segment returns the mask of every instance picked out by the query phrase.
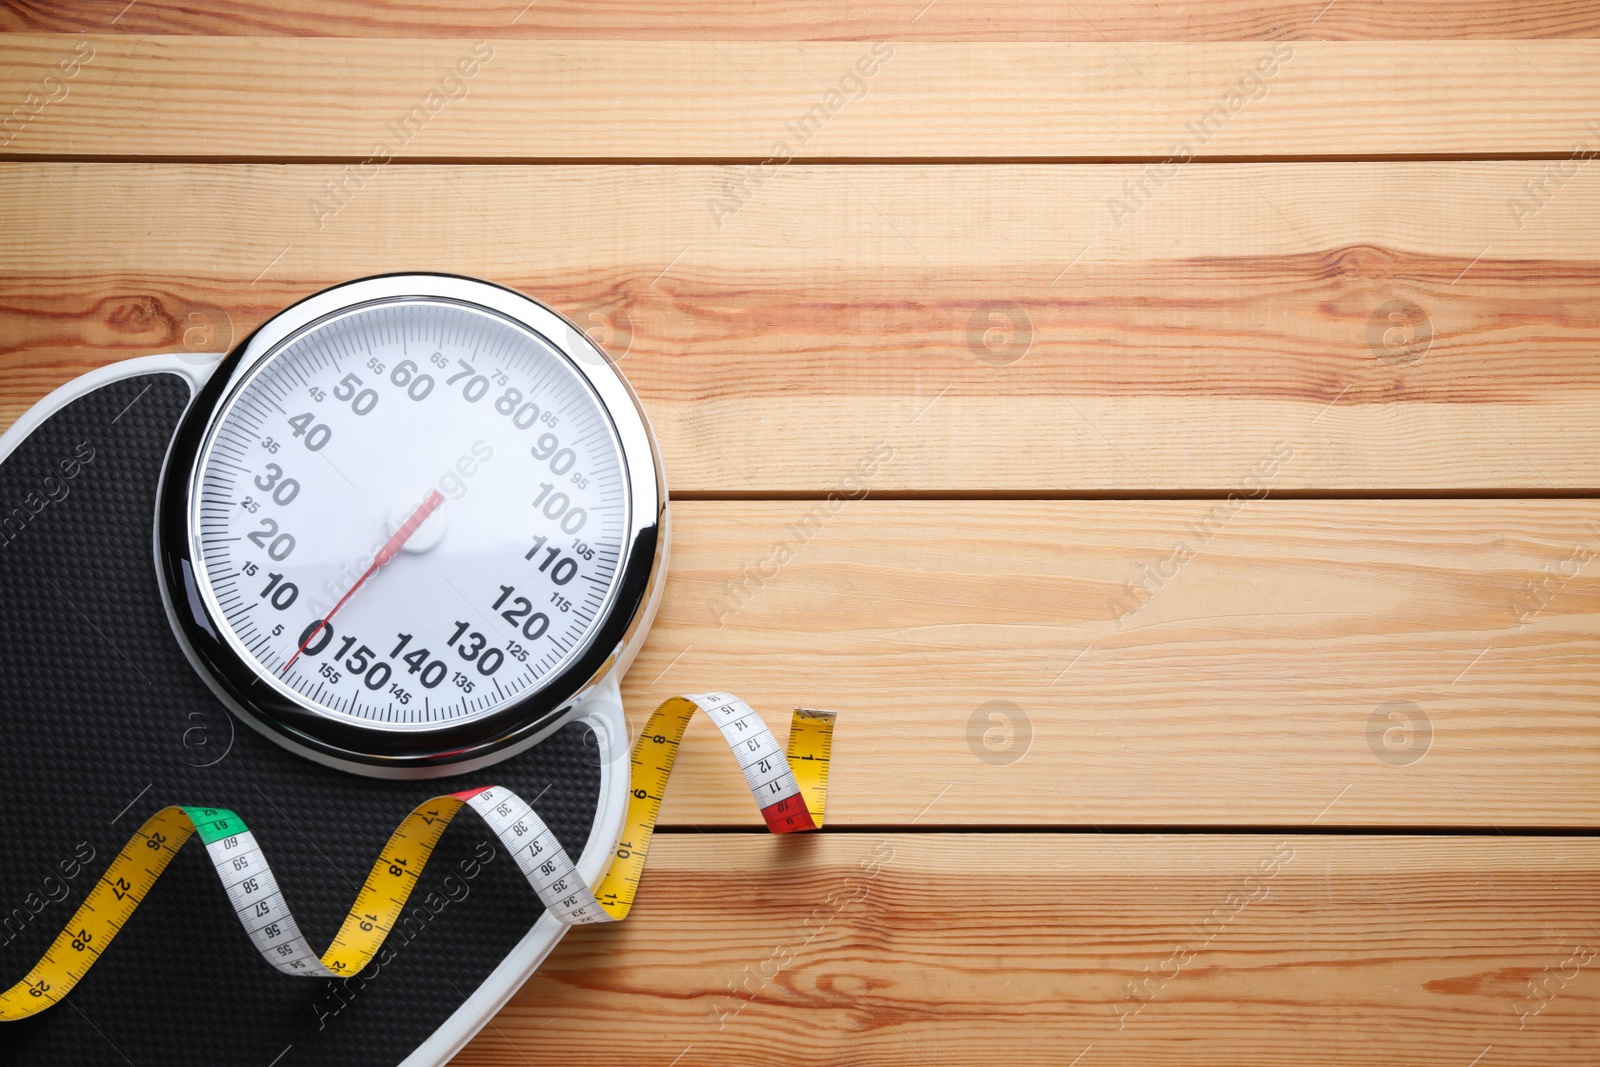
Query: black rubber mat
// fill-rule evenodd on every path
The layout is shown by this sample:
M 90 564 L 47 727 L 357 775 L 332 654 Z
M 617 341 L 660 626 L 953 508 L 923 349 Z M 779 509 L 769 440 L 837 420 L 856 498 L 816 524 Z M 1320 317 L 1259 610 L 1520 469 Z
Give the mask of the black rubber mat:
M 232 808 L 252 827 L 308 940 L 319 951 L 328 944 L 389 833 L 414 804 L 432 795 L 482 784 L 502 783 L 531 801 L 575 858 L 586 843 L 598 802 L 600 773 L 591 730 L 574 722 L 520 756 L 467 776 L 421 782 L 378 781 L 322 767 L 285 751 L 235 720 L 202 683 L 174 641 L 161 603 L 152 558 L 152 519 L 157 482 L 168 440 L 189 398 L 188 385 L 176 375 L 156 374 L 116 381 L 72 402 L 35 431 L 0 468 L 0 922 L 0 981 L 8 988 L 36 962 L 132 832 L 153 812 L 174 802 Z M 21 1064 L 357 1065 L 398 1063 L 435 1030 L 522 938 L 543 909 L 510 857 L 472 813 L 464 809 L 442 840 L 412 898 L 406 931 L 391 936 L 389 961 L 348 982 L 281 976 L 259 957 L 241 928 L 197 838 L 187 844 L 109 949 L 65 1001 L 29 1020 L 0 1024 L 0 1061 Z

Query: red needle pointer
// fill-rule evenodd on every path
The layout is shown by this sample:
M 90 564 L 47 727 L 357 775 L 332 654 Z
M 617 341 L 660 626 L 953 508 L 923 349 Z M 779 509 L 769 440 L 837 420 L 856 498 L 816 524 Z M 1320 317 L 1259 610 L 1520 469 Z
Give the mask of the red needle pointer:
M 379 569 L 392 560 L 428 518 L 444 501 L 443 495 L 434 489 L 376 554 L 373 562 L 350 589 L 343 595 L 326 616 L 316 624 L 279 673 L 285 673 L 355 592 Z

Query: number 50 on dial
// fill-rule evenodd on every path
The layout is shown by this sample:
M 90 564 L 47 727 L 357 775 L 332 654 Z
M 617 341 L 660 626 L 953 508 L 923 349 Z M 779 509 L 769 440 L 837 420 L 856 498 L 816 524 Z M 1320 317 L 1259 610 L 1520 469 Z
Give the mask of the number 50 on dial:
M 658 455 L 641 408 L 625 381 L 590 339 L 553 311 L 509 289 L 445 275 L 394 275 L 354 282 L 318 294 L 272 318 L 227 359 L 185 415 L 163 475 L 156 549 L 164 594 L 180 640 L 208 682 L 248 723 L 307 756 L 360 772 L 409 776 L 454 773 L 518 752 L 559 726 L 584 692 L 630 656 L 648 623 L 665 572 L 666 492 Z

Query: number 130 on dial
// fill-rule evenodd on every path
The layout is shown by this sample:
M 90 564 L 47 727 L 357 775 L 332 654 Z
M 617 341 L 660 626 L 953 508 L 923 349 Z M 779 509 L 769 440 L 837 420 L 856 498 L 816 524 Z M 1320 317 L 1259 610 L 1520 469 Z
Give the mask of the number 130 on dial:
M 177 437 L 163 483 L 157 545 L 164 588 L 186 648 L 209 682 L 249 723 L 307 755 L 369 774 L 444 774 L 503 758 L 558 726 L 576 698 L 641 634 L 664 572 L 665 493 L 654 445 L 635 398 L 610 363 L 558 314 L 507 289 L 449 276 L 413 275 L 370 279 L 329 290 L 278 315 L 235 352 L 193 404 Z

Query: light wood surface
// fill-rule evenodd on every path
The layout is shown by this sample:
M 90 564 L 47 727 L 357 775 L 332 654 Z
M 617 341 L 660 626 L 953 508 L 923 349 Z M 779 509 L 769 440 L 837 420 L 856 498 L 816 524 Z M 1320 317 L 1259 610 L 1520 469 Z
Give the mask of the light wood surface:
M 1600 1062 L 1598 632 L 1600 604 L 1600 163 L 1600 6 L 1584 1 L 1443 0 L 1414 6 L 1367 0 L 721 2 L 264 0 L 29 0 L 0 7 L 0 427 L 75 374 L 137 354 L 225 349 L 287 303 L 349 277 L 407 268 L 464 272 L 520 288 L 570 315 L 614 353 L 651 414 L 674 490 L 675 554 L 661 617 L 624 689 L 635 724 L 666 694 L 720 686 L 743 695 L 777 725 L 795 702 L 840 710 L 827 831 L 791 842 L 761 834 L 736 768 L 704 723 L 691 726 L 635 913 L 621 926 L 574 932 L 455 1062 L 477 1064 L 1386 1064 L 1449 1067 Z M 888 45 L 860 90 L 846 76 L 878 41 Z M 794 162 L 752 170 L 783 138 Z M 477 70 L 445 81 L 479 40 Z M 1202 162 L 1162 166 L 1185 143 Z M 65 82 L 46 75 L 93 50 Z
M 1337 793 L 1343 796 L 1323 825 L 1430 827 L 1592 826 L 1600 817 L 1600 747 L 1593 732 L 1600 695 L 1600 559 L 1600 505 L 1588 500 L 1278 501 L 931 502 L 805 501 L 678 504 L 673 566 L 663 609 L 624 691 L 636 725 L 666 695 L 722 687 L 741 694 L 776 724 L 797 701 L 841 709 L 829 799 L 829 822 L 844 826 L 905 826 L 941 788 L 942 801 L 920 821 L 935 826 L 1302 825 Z M 694 723 L 664 810 L 673 825 L 758 826 L 742 777 L 708 723 Z
M 1600 183 L 1580 175 L 1520 221 L 1507 206 L 1551 164 L 1535 162 L 1192 165 L 1152 194 L 1119 228 L 1107 206 L 1141 170 L 1134 166 L 791 167 L 718 225 L 706 203 L 723 196 L 733 172 L 717 167 L 390 167 L 352 191 L 319 229 L 315 212 L 341 167 L 18 164 L 0 170 L 0 201 L 17 207 L 0 232 L 0 421 L 8 421 L 51 388 L 109 359 L 190 347 L 226 347 L 287 303 L 346 278 L 409 267 L 461 272 L 520 287 L 571 315 L 618 354 L 662 441 L 674 490 L 689 493 L 827 492 L 879 437 L 897 452 L 872 483 L 877 493 L 1226 493 L 1280 440 L 1297 449 L 1274 483 L 1275 492 L 1591 491 L 1600 479 L 1600 361 Z
M 1438 0 L 1422 5 L 1398 5 L 1380 0 L 1218 0 L 1177 6 L 1157 0 L 1078 0 L 1065 4 L 1048 0 L 881 0 L 868 6 L 843 0 L 792 0 L 770 3 L 679 0 L 666 4 L 637 0 L 493 0 L 481 3 L 396 3 L 391 0 L 216 0 L 200 5 L 177 0 L 37 0 L 0 9 L 0 31 L 100 32 L 110 25 L 125 33 L 346 37 L 493 36 L 499 38 L 741 40 L 1004 40 L 1229 41 L 1263 39 L 1361 40 L 1590 38 L 1600 29 L 1600 15 L 1582 1 L 1529 5 L 1523 0 Z
M 80 38 L 94 55 L 66 85 L 66 95 L 16 132 L 0 153 L 63 157 L 364 160 L 391 155 L 407 159 L 764 161 L 787 154 L 812 159 L 1165 160 L 1182 153 L 1205 158 L 1569 154 L 1599 116 L 1600 40 L 1381 42 L 800 42 L 677 40 L 542 41 L 390 38 L 212 37 L 94 33 Z M 77 43 L 70 35 L 8 34 L 0 99 L 24 99 Z M 465 80 L 451 72 L 484 59 Z
M 896 834 L 831 836 L 809 842 L 673 835 L 662 840 L 628 924 L 575 931 L 457 1062 L 474 1065 L 667 1063 L 695 1067 L 734 1063 L 1067 1065 L 1190 1065 L 1386 1063 L 1454 1067 L 1474 1062 L 1566 1067 L 1589 1060 L 1600 1036 L 1595 925 L 1600 853 L 1593 838 L 1232 836 Z

